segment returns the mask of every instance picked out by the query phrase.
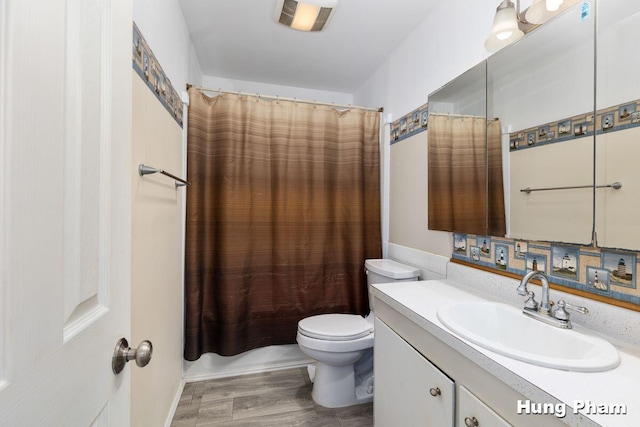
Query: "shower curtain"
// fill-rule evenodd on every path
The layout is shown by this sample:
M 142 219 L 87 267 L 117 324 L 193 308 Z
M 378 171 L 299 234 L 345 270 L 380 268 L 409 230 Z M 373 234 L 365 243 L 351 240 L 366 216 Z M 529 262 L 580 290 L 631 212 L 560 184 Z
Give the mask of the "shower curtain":
M 264 346 L 295 343 L 298 320 L 311 315 L 332 312 L 365 314 L 368 310 L 366 279 L 363 267 L 364 259 L 381 257 L 379 174 L 379 113 L 360 110 L 339 111 L 329 107 L 284 101 L 269 101 L 249 96 L 219 95 L 211 98 L 191 87 L 188 121 L 187 179 L 191 182 L 187 196 L 185 280 L 185 360 L 195 360 L 208 351 L 227 356 Z
M 505 236 L 505 227 L 504 194 L 502 176 L 502 158 L 500 132 L 500 123 L 497 119 L 487 122 L 485 117 L 442 115 L 433 114 L 429 116 L 428 165 L 428 223 L 430 229 L 461 232 L 479 235 L 491 234 Z
M 503 175 L 502 148 L 502 137 L 500 120 L 496 118 L 489 121 L 487 127 L 487 186 L 488 194 L 487 201 L 488 205 L 487 209 L 488 213 L 488 226 L 487 235 L 496 236 L 502 237 L 506 235 L 506 218 Z

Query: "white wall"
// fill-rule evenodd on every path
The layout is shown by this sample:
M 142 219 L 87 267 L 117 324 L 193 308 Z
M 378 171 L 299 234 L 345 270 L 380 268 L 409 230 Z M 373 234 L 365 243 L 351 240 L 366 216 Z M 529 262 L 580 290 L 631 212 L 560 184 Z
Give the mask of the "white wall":
M 133 19 L 168 77 L 179 94 L 186 90 L 186 83 L 198 85 L 201 83 L 202 73 L 178 0 L 133 0 Z
M 498 2 L 494 0 L 441 1 L 425 19 L 376 71 L 370 76 L 365 78 L 363 85 L 354 93 L 354 101 L 361 105 L 382 105 L 387 113 L 391 113 L 395 119 L 426 103 L 429 94 L 487 57 L 483 44 L 489 32 Z
M 151 363 L 143 369 L 137 368 L 131 371 L 131 426 L 162 426 L 171 415 L 181 389 L 183 374 L 182 365 L 183 309 L 181 304 L 183 292 L 182 245 L 183 201 L 186 188 L 176 188 L 172 179 L 159 174 L 140 177 L 134 169 L 132 173 L 132 199 L 131 208 L 132 226 L 131 251 L 131 346 L 136 347 L 141 340 L 149 339 L 155 347 Z M 182 167 L 182 130 L 138 74 L 132 69 L 133 92 L 132 163 L 135 168 L 141 163 L 164 169 L 170 172 L 177 171 Z

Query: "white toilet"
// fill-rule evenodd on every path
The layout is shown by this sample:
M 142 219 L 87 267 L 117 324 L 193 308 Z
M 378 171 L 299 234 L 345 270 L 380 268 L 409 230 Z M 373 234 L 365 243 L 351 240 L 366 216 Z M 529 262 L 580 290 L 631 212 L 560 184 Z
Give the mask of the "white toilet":
M 297 342 L 302 352 L 317 361 L 315 371 L 310 367 L 309 372 L 313 384 L 312 397 L 315 402 L 325 407 L 335 408 L 368 402 L 373 399 L 373 360 L 374 330 L 373 299 L 369 286 L 369 301 L 370 313 L 366 318 L 352 314 L 325 314 L 313 316 L 303 319 L 298 324 Z M 418 280 L 420 270 L 388 259 L 365 260 L 365 268 L 367 276 L 367 284 L 412 281 Z

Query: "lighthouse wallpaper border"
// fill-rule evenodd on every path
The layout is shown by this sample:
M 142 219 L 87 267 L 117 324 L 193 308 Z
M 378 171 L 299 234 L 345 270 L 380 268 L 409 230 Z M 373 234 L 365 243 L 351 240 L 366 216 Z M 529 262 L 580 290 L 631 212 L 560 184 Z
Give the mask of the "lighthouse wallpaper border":
M 575 247 L 560 245 L 551 245 L 551 263 L 550 274 L 554 276 L 576 281 L 578 280 L 579 264 L 579 248 Z
M 601 255 L 602 261 L 602 268 L 608 271 L 610 283 L 616 285 L 635 289 L 636 287 L 635 271 L 636 261 L 636 254 L 613 251 L 603 251 Z
M 594 293 L 606 295 L 610 295 L 610 276 L 609 271 L 601 268 L 589 267 L 587 269 L 587 283 L 586 290 Z
M 547 274 L 547 257 L 541 254 L 529 252 L 526 256 L 526 262 L 525 264 L 527 272 L 532 271 L 540 271 Z
M 516 239 L 492 236 L 480 236 L 454 233 L 454 243 L 452 258 L 497 271 L 504 271 L 520 275 L 524 275 L 533 268 L 533 259 L 536 259 L 536 269 L 547 274 L 549 282 L 566 287 L 608 297 L 619 301 L 640 305 L 640 291 L 636 284 L 636 271 L 639 271 L 640 252 L 575 245 L 567 243 L 557 243 Z M 484 243 L 486 238 L 490 253 L 483 253 L 478 245 Z M 505 263 L 497 263 L 501 249 L 506 252 Z M 592 283 L 596 270 L 598 271 L 599 287 L 594 287 Z M 558 262 L 567 256 L 564 263 Z M 564 265 L 566 271 L 560 272 Z

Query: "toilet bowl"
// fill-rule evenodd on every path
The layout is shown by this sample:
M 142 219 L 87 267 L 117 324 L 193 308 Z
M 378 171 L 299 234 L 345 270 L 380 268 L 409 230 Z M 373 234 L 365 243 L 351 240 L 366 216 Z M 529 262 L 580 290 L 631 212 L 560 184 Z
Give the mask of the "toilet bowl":
M 370 402 L 373 398 L 373 347 L 374 343 L 373 314 L 373 299 L 369 288 L 369 303 L 371 311 L 367 317 L 341 313 L 316 315 L 301 320 L 298 324 L 297 341 L 301 351 L 316 361 L 315 372 L 311 379 L 313 383 L 312 398 L 317 404 L 330 408 L 335 408 Z M 368 285 L 375 283 L 385 283 L 403 281 L 416 281 L 419 275 L 419 270 L 391 260 L 365 260 Z
M 312 397 L 315 402 L 325 407 L 334 408 L 372 401 L 373 396 L 372 386 L 367 390 L 357 390 L 358 383 L 365 384 L 362 378 L 356 378 L 354 364 L 361 359 L 366 350 L 372 349 L 374 344 L 373 325 L 362 317 L 358 315 L 342 314 L 323 314 L 301 320 L 298 325 L 297 342 L 302 352 L 311 358 L 317 361 L 313 381 Z

